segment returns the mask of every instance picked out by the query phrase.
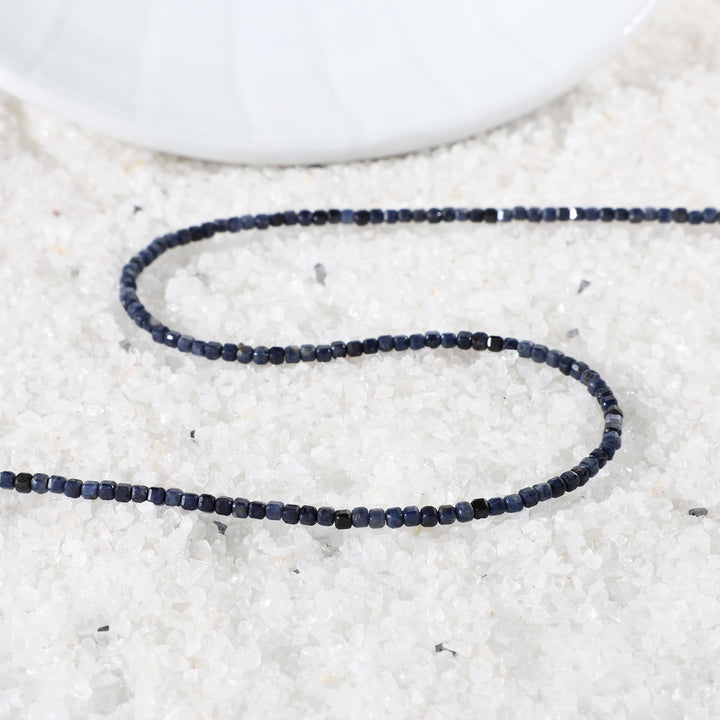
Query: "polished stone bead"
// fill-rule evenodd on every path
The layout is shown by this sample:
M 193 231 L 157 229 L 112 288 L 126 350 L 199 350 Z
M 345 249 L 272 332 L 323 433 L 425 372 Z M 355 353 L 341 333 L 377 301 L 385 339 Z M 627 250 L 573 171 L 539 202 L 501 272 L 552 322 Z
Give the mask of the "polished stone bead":
M 570 374 L 571 367 L 575 363 L 575 359 L 569 356 L 564 356 L 558 360 L 558 370 L 566 376 Z
M 596 458 L 592 457 L 587 457 L 580 461 L 579 465 L 587 467 L 589 477 L 591 478 L 595 476 L 599 471 L 599 464 Z
M 469 216 L 471 222 L 483 222 L 484 213 L 481 208 L 474 208 L 470 210 Z
M 539 496 L 537 490 L 531 487 L 526 487 L 518 491 L 518 495 L 522 502 L 524 507 L 528 508 L 533 507 L 538 504 L 539 500 Z
M 375 529 L 379 529 L 385 527 L 385 511 L 381 508 L 371 508 L 368 512 L 368 521 L 369 527 Z
M 416 506 L 406 506 L 402 512 L 402 523 L 408 527 L 415 527 L 420 525 L 421 517 L 420 509 Z
M 557 210 L 557 221 L 570 221 L 570 209 L 567 207 L 559 207 Z
M 204 350 L 204 355 L 206 359 L 211 360 L 216 360 L 220 358 L 222 351 L 222 345 L 218 342 L 214 341 L 210 341 L 205 343 Z
M 81 489 L 81 495 L 84 499 L 93 500 L 98 498 L 99 488 L 99 483 L 94 481 L 85 481 Z M 164 501 L 164 489 L 163 491 L 163 503 Z
M 242 224 L 240 218 L 235 216 L 228 219 L 227 222 L 227 228 L 229 232 L 234 233 L 239 232 L 242 228 Z
M 505 511 L 509 513 L 513 513 L 521 511 L 524 507 L 521 497 L 517 494 L 509 494 L 503 498 L 505 506 Z
M 72 479 L 67 479 L 64 488 L 64 495 L 70 498 L 79 498 L 81 495 L 83 483 L 80 479 L 70 478 Z
M 457 346 L 457 337 L 455 333 L 447 332 L 441 334 L 441 344 L 443 348 L 453 348 Z
M 266 512 L 266 503 L 259 501 L 250 501 L 248 508 L 248 517 L 252 519 L 264 519 Z
M 519 357 L 524 358 L 530 358 L 531 356 L 534 344 L 530 341 L 525 340 L 518 342 L 517 350 Z
M 493 335 L 488 338 L 487 347 L 490 352 L 499 352 L 503 350 L 504 346 L 504 339 L 500 336 Z
M 285 363 L 290 364 L 295 364 L 300 362 L 300 346 L 288 346 L 284 348 L 284 355 Z
M 454 523 L 457 519 L 456 511 L 453 505 L 445 504 L 447 505 L 442 505 L 437 508 L 437 520 L 440 525 L 448 525 Z
M 588 383 L 587 388 L 589 393 L 594 396 L 599 389 L 607 387 L 606 383 L 598 374 L 598 377 L 593 379 Z
M 422 507 L 420 510 L 421 520 L 421 525 L 424 527 L 433 527 L 437 525 L 439 520 L 438 511 L 434 506 L 427 505 Z
M 483 213 L 483 221 L 487 223 L 496 223 L 498 219 L 498 213 L 497 209 L 493 208 L 486 208 Z
M 190 351 L 192 355 L 199 356 L 204 356 L 205 352 L 206 343 L 201 340 L 194 339 L 192 343 Z
M 667 223 L 671 222 L 672 218 L 672 211 L 668 208 L 660 208 L 657 212 L 657 220 L 661 223 Z
M 542 483 L 535 484 L 531 487 L 537 492 L 539 501 L 542 502 L 548 500 L 552 497 L 552 489 L 546 481 Z
M 559 350 L 553 349 L 547 351 L 545 357 L 545 363 L 550 367 L 557 368 L 560 360 L 563 356 L 563 353 Z
M 375 224 L 380 224 L 384 222 L 384 210 L 376 208 L 370 210 L 369 217 L 370 223 Z
M 312 224 L 312 214 L 309 210 L 305 209 L 297 213 L 297 219 L 298 223 L 302 226 L 308 226 Z
M 528 208 L 527 213 L 527 220 L 530 222 L 540 222 L 542 218 L 542 209 L 538 207 L 534 206 Z
M 615 431 L 609 431 L 604 433 L 602 441 L 602 446 L 611 448 L 614 450 L 620 449 L 621 445 L 621 438 L 619 434 Z
M 263 365 L 269 363 L 269 354 L 267 346 L 258 346 L 254 348 L 252 359 L 253 363 L 259 365 Z
M 425 347 L 425 338 L 424 334 L 418 333 L 409 335 L 409 342 L 411 350 L 419 350 Z
M 718 221 L 719 214 L 717 209 L 713 207 L 707 207 L 702 212 L 702 216 L 703 222 L 708 223 L 713 223 Z
M 211 513 L 215 512 L 215 496 L 211 494 L 204 493 L 199 495 L 198 500 L 198 509 L 202 512 Z
M 168 328 L 164 326 L 156 326 L 152 329 L 151 334 L 152 340 L 157 343 L 161 344 L 165 343 L 164 342 L 165 335 L 168 330 Z
M 364 210 L 359 210 L 354 213 L 354 221 L 358 226 L 362 226 L 367 225 L 370 219 L 370 215 L 368 211 Z
M 296 524 L 299 522 L 300 506 L 293 504 L 285 504 L 283 508 L 282 517 L 283 522 L 287 524 Z
M 329 345 L 318 345 L 315 352 L 316 356 L 316 360 L 319 362 L 330 362 L 333 356 L 332 351 Z
M 468 331 L 462 331 L 457 334 L 457 348 L 465 350 L 470 349 L 472 345 L 472 333 Z
M 277 227 L 281 226 L 285 224 L 285 218 L 283 213 L 279 212 L 278 213 L 274 213 L 270 215 L 269 222 L 272 227 Z
M 564 484 L 567 492 L 571 492 L 575 490 L 579 487 L 579 479 L 577 475 L 571 470 L 562 473 L 560 477 Z
M 410 346 L 410 338 L 406 335 L 395 335 L 393 341 L 394 347 L 396 351 L 403 351 L 407 350 Z
M 238 346 L 233 343 L 226 343 L 222 346 L 221 357 L 224 361 L 235 361 L 237 357 Z
M 548 350 L 547 346 L 540 344 L 534 344 L 531 351 L 530 357 L 533 362 L 540 363 L 545 363 Z
M 246 364 L 250 363 L 253 359 L 254 355 L 254 348 L 248 345 L 240 343 L 238 346 L 237 358 L 238 362 L 242 364 Z
M 187 511 L 193 511 L 197 510 L 198 506 L 199 499 L 197 494 L 193 493 L 183 493 L 181 500 L 180 507 Z
M 622 431 L 623 425 L 623 418 L 620 414 L 610 413 L 605 415 L 604 419 L 605 423 L 605 431 L 612 430 L 618 431 L 618 432 Z
M 398 507 L 392 507 L 385 510 L 386 525 L 391 528 L 398 528 L 402 526 L 404 522 L 403 513 L 402 509 Z
M 471 346 L 473 350 L 479 351 L 483 351 L 487 350 L 488 341 L 488 337 L 487 333 L 483 332 L 475 332 L 472 336 L 471 342 Z
M 390 209 L 385 211 L 384 216 L 384 221 L 388 224 L 393 224 L 397 223 L 398 219 L 398 211 Z
M 242 229 L 246 230 L 250 230 L 254 228 L 255 224 L 255 219 L 253 215 L 247 214 L 241 217 L 240 220 Z
M 20 493 L 25 494 L 29 494 L 31 491 L 32 475 L 29 473 L 18 473 L 15 477 L 15 490 Z
M 354 222 L 354 211 L 350 209 L 345 209 L 341 211 L 341 223 L 346 224 L 350 224 Z
M 604 207 L 600 209 L 600 220 L 604 222 L 609 222 L 613 220 L 615 216 L 613 208 L 608 207 Z
M 589 369 L 588 365 L 586 363 L 578 361 L 574 361 L 570 367 L 570 377 L 576 380 L 579 380 L 583 372 Z
M 367 507 L 356 507 L 351 511 L 352 525 L 357 528 L 363 527 L 367 527 L 369 524 L 369 513 Z
M 614 213 L 614 219 L 617 221 L 628 221 L 630 213 L 626 208 L 615 208 Z
M 674 222 L 679 223 L 684 223 L 688 221 L 688 213 L 687 208 L 681 207 L 673 210 L 672 214 L 672 218 Z
M 240 497 L 238 497 L 233 500 L 232 507 L 232 516 L 239 518 L 247 518 L 249 513 L 249 506 L 250 504 L 248 499 Z
M 277 500 L 272 500 L 265 505 L 265 517 L 269 520 L 282 520 L 282 514 L 283 504 Z
M 645 219 L 645 215 L 644 211 L 640 208 L 632 208 L 629 212 L 629 219 L 631 223 L 637 223 L 641 222 Z
M 578 465 L 570 469 L 578 476 L 578 483 L 579 487 L 584 486 L 588 481 L 590 477 L 589 472 L 587 467 L 583 465 Z
M 168 488 L 165 493 L 165 505 L 175 507 L 180 505 L 182 499 L 183 491 L 177 488 Z
M 650 222 L 658 220 L 658 212 L 656 208 L 652 207 L 646 207 L 644 210 L 644 220 Z
M 67 481 L 65 477 L 57 475 L 51 475 L 48 480 L 48 492 L 56 494 L 63 494 L 66 481 Z M 113 487 L 114 492 L 114 483 L 112 483 Z
M 340 223 L 341 219 L 341 210 L 333 208 L 327 211 L 328 221 L 331 224 L 336 224 Z
M 389 335 L 382 335 L 377 338 L 378 346 L 379 351 L 384 352 L 388 352 L 394 349 L 393 336 Z
M 440 346 L 441 342 L 441 334 L 437 331 L 429 331 L 425 333 L 424 342 L 425 346 L 429 347 L 434 349 Z
M 317 509 L 313 506 L 307 505 L 303 505 L 300 509 L 299 516 L 299 520 L 300 524 L 309 526 L 317 524 Z
M 492 516 L 503 514 L 506 510 L 504 500 L 504 498 L 500 497 L 489 498 L 488 502 L 489 514 Z
M 527 220 L 528 216 L 527 209 L 523 206 L 517 206 L 513 208 L 512 213 L 513 219 L 518 221 Z
M 284 223 L 288 226 L 292 226 L 296 225 L 298 221 L 296 211 L 284 211 L 283 214 Z
M 148 498 L 151 503 L 157 505 L 164 505 L 166 500 L 166 492 L 164 488 L 160 487 L 150 487 Z M 89 484 L 86 482 L 83 488 L 83 496 L 85 496 L 85 491 Z
M 475 519 L 483 519 L 488 517 L 489 513 L 489 506 L 487 500 L 484 498 L 477 498 L 471 501 L 471 505 L 473 509 Z
M 325 225 L 328 221 L 328 215 L 326 211 L 322 210 L 317 210 L 312 213 L 311 220 L 313 225 Z
M 433 224 L 441 222 L 443 218 L 442 211 L 437 208 L 430 208 L 427 212 L 427 218 L 428 222 Z
M 601 448 L 599 447 L 592 450 L 589 454 L 589 456 L 594 458 L 597 460 L 599 469 L 602 469 L 606 464 L 608 460 L 608 456 L 606 452 Z
M 519 343 L 517 339 L 512 337 L 506 337 L 503 341 L 503 350 L 517 350 Z
M 41 473 L 37 473 L 32 476 L 31 485 L 31 490 L 38 494 L 44 494 L 48 492 L 48 475 Z
M 165 334 L 163 340 L 163 344 L 167 346 L 172 348 L 176 348 L 178 343 L 181 335 L 178 331 L 168 330 Z
M 231 515 L 233 502 L 232 498 L 225 496 L 220 496 L 215 499 L 215 511 L 218 515 L 227 516 Z
M 331 507 L 326 506 L 322 506 L 317 509 L 317 525 L 328 527 L 334 525 L 335 514 L 335 510 Z
M 344 341 L 333 341 L 330 345 L 333 357 L 336 358 L 341 358 L 347 356 L 347 347 Z
M 177 340 L 176 348 L 181 352 L 189 352 L 191 351 L 194 339 L 192 336 L 186 335 L 181 335 Z
M 273 346 L 268 349 L 268 358 L 270 363 L 275 365 L 282 364 L 285 359 L 285 352 L 284 348 L 277 346 Z
M 545 222 L 555 222 L 557 219 L 557 213 L 556 209 L 551 207 L 543 208 L 542 215 L 542 220 Z
M 363 342 L 363 354 L 374 354 L 378 352 L 379 346 L 378 340 L 375 338 L 366 338 Z
M 688 222 L 694 225 L 703 223 L 702 213 L 700 211 L 694 210 L 688 213 Z
M 546 482 L 550 486 L 553 498 L 561 497 L 565 492 L 565 486 L 562 480 L 558 477 L 553 477 Z
M 334 520 L 336 529 L 348 529 L 352 527 L 352 517 L 350 511 L 347 509 L 335 510 L 335 518 Z
M 454 213 L 454 219 L 460 222 L 464 222 L 469 220 L 469 211 L 465 208 L 455 208 Z
M 589 207 L 584 209 L 584 219 L 587 221 L 593 222 L 598 220 L 600 216 L 600 213 L 597 208 L 593 207 Z
M 109 501 L 115 499 L 115 495 L 116 483 L 113 481 L 103 481 L 98 484 L 98 499 Z M 64 488 L 64 482 L 63 485 Z
M 470 502 L 464 501 L 460 501 L 455 506 L 455 511 L 456 517 L 458 522 L 468 522 L 474 519 L 474 510 Z
M 427 212 L 423 209 L 414 209 L 413 212 L 413 222 L 424 222 L 427 218 Z
M 413 211 L 407 208 L 403 208 L 398 211 L 398 218 L 400 222 L 407 223 L 413 221 Z
M 302 344 L 300 347 L 300 358 L 302 362 L 308 362 L 315 361 L 316 357 L 315 350 L 315 345 L 309 344 Z
M 15 485 L 16 474 L 11 471 L 2 471 L 0 474 L 0 489 L 14 489 Z
M 357 340 L 351 340 L 346 345 L 346 352 L 348 356 L 353 357 L 362 355 L 363 351 L 363 345 L 361 341 Z

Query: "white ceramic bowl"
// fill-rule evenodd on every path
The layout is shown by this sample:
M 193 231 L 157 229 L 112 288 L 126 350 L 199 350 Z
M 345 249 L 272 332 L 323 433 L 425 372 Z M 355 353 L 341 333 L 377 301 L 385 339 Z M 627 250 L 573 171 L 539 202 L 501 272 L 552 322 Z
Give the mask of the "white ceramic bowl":
M 563 92 L 614 52 L 657 0 L 327 0 L 21 0 L 0 0 L 0 87 L 84 125 L 141 145 L 200 158 L 251 163 L 317 163 L 387 155 L 458 139 L 514 117 Z

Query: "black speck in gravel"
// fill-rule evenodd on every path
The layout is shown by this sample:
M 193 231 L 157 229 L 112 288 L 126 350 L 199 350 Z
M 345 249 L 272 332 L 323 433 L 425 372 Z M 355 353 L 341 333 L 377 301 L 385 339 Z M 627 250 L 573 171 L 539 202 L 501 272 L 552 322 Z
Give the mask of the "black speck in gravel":
M 220 521 L 213 521 L 214 523 L 217 527 L 219 534 L 224 535 L 226 531 L 228 525 Z
M 128 352 L 131 348 L 132 347 L 130 341 L 126 339 L 122 339 L 119 343 L 120 348 Z
M 580 282 L 577 292 L 579 294 L 583 292 L 591 283 L 587 280 L 583 278 Z
M 190 432 L 190 438 L 193 440 L 197 439 L 196 438 L 196 433 L 195 429 L 192 429 Z
M 138 212 L 142 211 L 143 208 L 142 207 L 138 205 L 134 205 L 133 208 L 133 215 L 138 213 Z
M 105 625 L 98 627 L 97 632 L 108 632 L 109 630 L 109 625 Z
M 688 511 L 688 514 L 697 517 L 706 516 L 708 512 L 706 508 L 702 507 L 697 507 L 699 508 L 693 508 Z
M 439 653 L 440 652 L 445 651 L 450 652 L 453 656 L 453 657 L 457 655 L 456 651 L 450 649 L 445 647 L 443 643 L 438 643 L 435 647 L 435 651 Z
M 580 331 L 576 328 L 572 328 L 567 331 L 567 338 L 573 338 L 578 336 Z
M 324 267 L 323 263 L 316 263 L 314 266 L 315 278 L 318 283 L 324 285 L 327 274 Z

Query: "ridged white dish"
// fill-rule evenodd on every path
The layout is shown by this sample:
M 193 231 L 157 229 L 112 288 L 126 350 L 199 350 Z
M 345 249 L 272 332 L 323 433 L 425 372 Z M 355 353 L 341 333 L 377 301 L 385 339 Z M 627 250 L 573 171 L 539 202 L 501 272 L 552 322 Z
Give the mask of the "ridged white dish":
M 169 152 L 215 160 L 254 163 L 316 163 L 389 155 L 458 139 L 517 116 L 563 92 L 607 58 L 620 46 L 657 0 L 419 0 L 273 0 L 269 3 L 246 0 L 0 0 L 0 87 L 77 122 L 126 140 Z

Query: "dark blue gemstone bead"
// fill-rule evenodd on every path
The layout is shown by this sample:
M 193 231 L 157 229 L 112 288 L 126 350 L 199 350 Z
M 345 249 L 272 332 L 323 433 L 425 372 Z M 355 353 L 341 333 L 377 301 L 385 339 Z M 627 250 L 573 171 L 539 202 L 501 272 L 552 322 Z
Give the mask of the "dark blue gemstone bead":
M 225 343 L 222 347 L 221 358 L 226 361 L 235 361 L 237 358 L 238 346 L 233 343 Z
M 333 341 L 330 346 L 334 358 L 341 358 L 347 356 L 347 348 L 346 344 L 342 341 Z
M 297 219 L 298 223 L 302 226 L 308 226 L 312 224 L 312 214 L 313 213 L 306 209 L 297 213 Z
M 212 513 L 215 511 L 215 496 L 207 493 L 199 494 L 198 501 L 198 508 L 201 512 Z
M 20 493 L 24 494 L 28 494 L 31 490 L 32 476 L 30 473 L 20 473 L 15 476 L 15 490 Z
M 253 215 L 247 214 L 240 217 L 241 227 L 246 230 L 250 230 L 254 228 L 255 224 L 255 219 Z
M 672 218 L 672 211 L 668 208 L 660 208 L 657 212 L 657 218 L 659 222 L 663 223 L 667 223 L 671 222 Z
M 224 516 L 228 516 L 231 514 L 233 501 L 232 498 L 225 496 L 220 496 L 215 499 L 215 512 L 220 515 Z
M 150 487 L 148 498 L 151 503 L 157 505 L 164 505 L 166 500 L 166 492 L 164 488 L 160 487 Z M 85 497 L 85 491 L 88 486 L 88 483 L 85 483 L 83 489 L 83 494 Z
M 328 216 L 326 211 L 322 210 L 317 210 L 312 213 L 312 224 L 317 225 L 322 225 L 326 224 L 328 220 Z
M 435 527 L 438 523 L 438 510 L 433 506 L 424 506 L 420 509 L 421 521 L 421 525 L 424 527 Z
M 248 518 L 249 508 L 250 502 L 246 498 L 238 497 L 233 500 L 232 507 L 232 516 L 239 518 Z
M 65 481 L 64 491 L 64 495 L 70 498 L 77 498 L 81 497 L 83 482 L 77 479 L 72 478 Z
M 48 475 L 41 473 L 37 473 L 32 476 L 31 485 L 32 491 L 38 494 L 44 494 L 48 492 Z
M 686 208 L 680 207 L 673 210 L 672 214 L 672 218 L 674 222 L 679 223 L 684 223 L 688 221 L 688 212 Z
M 370 219 L 370 215 L 368 211 L 364 210 L 359 210 L 354 213 L 354 221 L 358 226 L 362 226 L 367 225 Z
M 658 212 L 656 208 L 652 207 L 646 207 L 644 211 L 644 217 L 645 221 L 656 221 L 658 218 Z
M 220 358 L 223 347 L 219 342 L 211 341 L 205 344 L 204 353 L 205 357 L 210 360 L 216 360 Z
M 349 341 L 346 345 L 346 351 L 348 356 L 352 357 L 356 357 L 362 355 L 363 350 L 363 346 L 362 341 L 355 340 Z
M 535 484 L 531 487 L 537 492 L 539 501 L 544 501 L 549 500 L 552 496 L 552 490 L 550 486 L 546 481 L 542 483 Z
M 331 507 L 324 506 L 318 508 L 317 515 L 317 525 L 329 527 L 333 525 L 335 516 L 335 510 Z
M 367 507 L 356 507 L 351 511 L 352 525 L 357 528 L 363 527 L 367 527 L 369 524 L 369 513 Z
M 483 351 L 487 350 L 488 337 L 487 333 L 483 332 L 476 332 L 472 334 L 471 346 L 473 350 L 479 351 Z
M 543 209 L 542 213 L 542 217 L 543 221 L 548 222 L 552 222 L 556 221 L 557 217 L 557 212 L 555 208 L 548 207 Z
M 341 223 L 346 224 L 352 224 L 354 221 L 354 211 L 350 209 L 345 209 L 341 211 Z
M 538 504 L 540 498 L 537 490 L 531 487 L 527 487 L 519 490 L 518 495 L 522 502 L 524 507 L 528 508 L 533 507 Z
M 161 344 L 164 343 L 165 334 L 168 330 L 168 328 L 164 326 L 155 326 L 151 332 L 151 336 L 153 341 Z
M 610 431 L 603 434 L 602 446 L 606 448 L 610 448 L 614 450 L 618 450 L 621 446 L 621 438 L 619 434 L 615 431 Z
M 397 507 L 392 507 L 385 510 L 386 525 L 391 528 L 398 528 L 404 525 L 403 509 Z
M 393 224 L 397 223 L 398 219 L 398 210 L 386 210 L 384 214 L 384 221 L 388 224 Z
M 455 506 L 455 511 L 458 522 L 468 522 L 474 519 L 474 510 L 470 502 L 464 501 L 460 501 Z
M 414 209 L 413 212 L 413 222 L 424 222 L 427 218 L 427 212 L 423 209 Z
M 333 356 L 332 351 L 329 345 L 318 345 L 316 348 L 315 353 L 317 361 L 322 362 L 330 362 Z
M 627 221 L 629 218 L 629 211 L 625 208 L 615 208 L 614 213 L 614 219 L 617 221 Z
M 468 331 L 459 331 L 456 336 L 457 342 L 457 348 L 465 350 L 470 349 L 472 345 L 472 333 Z
M 542 209 L 538 207 L 529 207 L 527 213 L 527 220 L 530 222 L 540 222 L 542 218 Z
M 424 340 L 424 344 L 428 347 L 433 349 L 439 347 L 441 343 L 441 334 L 437 331 L 429 331 L 425 333 Z
M 263 230 L 268 228 L 270 224 L 270 217 L 266 214 L 257 214 L 254 218 L 254 227 L 258 229 Z
M 87 481 L 89 482 L 84 482 L 81 491 L 81 496 L 85 499 L 93 500 L 98 498 L 99 492 L 99 483 L 94 481 Z M 164 490 L 163 492 L 163 500 L 164 498 Z
M 168 347 L 176 348 L 178 342 L 181 335 L 177 331 L 169 330 L 165 335 L 163 342 Z
M 442 211 L 437 208 L 430 208 L 427 212 L 427 218 L 428 222 L 433 224 L 441 222 L 443 218 Z
M 132 501 L 138 503 L 145 502 L 148 498 L 148 487 L 143 485 L 133 485 L 132 488 L 131 497 Z
M 410 346 L 410 339 L 405 335 L 398 335 L 393 337 L 393 341 L 394 347 L 396 351 L 403 351 L 407 350 Z
M 132 485 L 125 483 L 118 483 L 115 488 L 115 501 L 123 503 L 130 502 L 132 495 Z
M 526 341 L 519 341 L 517 349 L 518 355 L 522 358 L 527 358 L 531 357 L 532 352 L 534 344 L 530 341 L 524 340 Z
M 328 219 L 329 224 L 336 224 L 340 223 L 341 219 L 341 211 L 338 209 L 332 208 L 327 211 Z
M 270 215 L 269 221 L 270 225 L 274 227 L 278 227 L 284 225 L 285 221 L 284 214 L 280 212 L 274 213 Z
M 564 484 L 567 492 L 571 492 L 577 489 L 579 485 L 579 478 L 572 470 L 562 473 L 560 477 Z
M 593 207 L 585 208 L 584 215 L 584 220 L 593 222 L 598 220 L 600 216 L 600 213 L 597 208 Z
M 51 475 L 48 480 L 48 489 L 50 493 L 59 494 L 63 494 L 65 486 L 67 480 L 65 477 L 57 475 Z M 114 489 L 114 483 L 112 483 L 113 487 Z
M 448 525 L 454 523 L 457 519 L 456 511 L 454 505 L 442 505 L 437 508 L 437 520 L 440 525 Z
M 708 223 L 712 223 L 717 222 L 718 218 L 718 212 L 716 208 L 712 207 L 707 207 L 702 212 L 702 216 L 703 222 Z
M 551 488 L 552 497 L 555 498 L 562 496 L 565 492 L 565 486 L 562 480 L 558 477 L 553 477 L 546 482 Z
M 252 359 L 253 363 L 259 365 L 263 365 L 269 363 L 269 355 L 268 348 L 264 346 L 258 346 L 254 348 Z
M 484 211 L 480 208 L 474 208 L 470 210 L 470 222 L 482 222 L 484 215 Z
M 446 207 L 442 209 L 442 217 L 443 221 L 448 222 L 453 222 L 455 219 L 455 209 L 451 207 Z
M 517 350 L 519 343 L 517 339 L 510 337 L 506 337 L 503 342 L 503 350 Z
M 383 210 L 379 209 L 371 209 L 369 215 L 370 223 L 375 224 L 381 224 L 384 220 L 384 214 Z
M 335 527 L 338 529 L 349 529 L 352 525 L 352 517 L 350 511 L 345 509 L 335 511 Z
M 589 369 L 588 365 L 582 362 L 576 361 L 570 366 L 570 377 L 576 380 L 579 380 L 583 372 Z
M 292 226 L 296 225 L 298 221 L 296 212 L 292 211 L 285 211 L 283 214 L 284 221 L 286 226 Z
M 486 208 L 483 213 L 483 221 L 487 223 L 496 223 L 498 219 L 498 213 L 497 209 L 493 208 Z
M 495 497 L 488 500 L 489 513 L 491 516 L 498 515 L 505 513 L 506 509 L 505 508 L 504 498 L 500 497 Z
M 561 207 L 557 209 L 557 221 L 569 221 L 570 217 L 570 209 L 567 207 Z
M 250 501 L 248 508 L 248 517 L 252 519 L 264 519 L 266 512 L 266 503 L 259 501 Z
M 14 472 L 8 471 L 2 471 L 0 474 L 0 489 L 14 489 L 15 485 L 15 480 L 16 476 Z
M 374 354 L 378 352 L 379 346 L 378 340 L 375 338 L 366 338 L 363 342 L 363 354 Z
M 581 207 L 574 207 L 573 211 L 575 215 L 575 221 L 581 221 L 585 219 L 585 209 Z
M 473 500 L 472 499 L 471 503 L 474 513 L 474 519 L 483 519 L 488 517 L 489 513 L 489 505 L 486 499 L 482 498 L 477 498 Z
M 540 363 L 545 363 L 548 349 L 545 345 L 539 344 L 535 344 L 532 348 L 530 356 L 533 362 Z
M 578 465 L 572 468 L 572 470 L 578 477 L 579 482 L 579 486 L 584 486 L 588 481 L 590 477 L 587 467 L 582 465 Z
M 300 346 L 287 346 L 284 350 L 284 358 L 286 363 L 291 364 L 300 363 Z
M 277 346 L 273 346 L 268 349 L 268 358 L 270 363 L 275 365 L 282 364 L 285 359 L 285 350 L 281 347 Z
M 178 231 L 177 235 L 178 241 L 178 245 L 184 245 L 189 243 L 192 239 L 191 234 L 188 229 L 183 229 Z
M 497 336 L 493 335 L 489 337 L 487 343 L 487 349 L 491 352 L 499 352 L 503 350 L 504 346 L 504 338 Z
M 317 524 L 317 509 L 313 506 L 308 505 L 304 505 L 300 508 L 299 519 L 300 524 L 309 526 Z
M 645 219 L 645 215 L 644 211 L 640 208 L 632 208 L 629 212 L 629 219 L 631 223 L 640 223 Z
M 406 208 L 404 209 L 400 209 L 398 213 L 398 217 L 399 221 L 405 223 L 413 221 L 413 214 L 412 210 Z
M 513 513 L 521 511 L 524 507 L 521 497 L 517 494 L 511 494 L 503 497 L 506 512 Z
M 581 373 L 579 377 L 579 382 L 587 387 L 595 380 L 600 377 L 598 373 L 592 369 L 588 368 Z
M 175 488 L 168 488 L 165 492 L 165 505 L 167 506 L 176 507 L 180 505 L 182 499 L 183 493 L 181 489 Z
M 176 348 L 181 352 L 190 352 L 192 348 L 194 339 L 192 336 L 186 335 L 182 335 L 177 339 Z
M 606 382 L 599 376 L 593 380 L 591 380 L 587 387 L 590 394 L 593 395 L 601 388 L 607 387 Z
M 580 461 L 579 465 L 587 467 L 588 472 L 588 476 L 591 478 L 595 476 L 599 471 L 599 464 L 596 458 L 592 457 L 587 457 Z
M 402 512 L 402 521 L 401 523 L 408 527 L 415 527 L 420 525 L 421 519 L 421 514 L 420 509 L 416 506 L 406 506 Z
M 425 338 L 424 334 L 419 333 L 415 333 L 410 335 L 409 340 L 410 348 L 413 350 L 419 350 L 425 347 Z
M 443 348 L 453 348 L 457 346 L 457 337 L 455 333 L 448 332 L 446 333 L 442 333 L 441 338 L 441 344 Z
M 575 359 L 569 356 L 563 356 L 558 362 L 558 370 L 566 376 L 570 374 L 570 370 L 572 366 L 575 361 Z
M 103 481 L 98 484 L 98 499 L 109 501 L 115 499 L 115 495 L 116 483 L 113 481 Z
M 388 352 L 394 349 L 393 336 L 389 335 L 382 335 L 377 338 L 378 344 L 378 349 L 382 352 Z
M 605 207 L 600 209 L 600 220 L 604 222 L 609 222 L 615 219 L 614 209 L 609 207 Z
M 181 500 L 180 507 L 187 511 L 193 511 L 197 510 L 198 506 L 199 498 L 197 494 L 193 493 L 183 493 Z
M 552 349 L 547 351 L 545 358 L 545 363 L 550 367 L 557 368 L 559 361 L 563 356 L 562 352 L 556 349 Z
M 192 355 L 200 356 L 204 356 L 206 343 L 200 340 L 193 340 L 190 351 Z
M 370 528 L 377 529 L 385 527 L 385 513 L 383 509 L 379 508 L 371 508 L 368 513 L 368 523 Z
M 696 210 L 688 212 L 688 222 L 691 224 L 699 224 L 703 222 L 702 213 Z
M 454 211 L 454 216 L 455 220 L 460 222 L 464 222 L 469 220 L 469 211 L 464 208 L 456 208 Z
M 523 206 L 515 206 L 512 212 L 514 220 L 522 221 L 523 220 L 527 220 L 528 214 L 527 209 Z
M 283 508 L 282 519 L 284 523 L 289 524 L 296 524 L 299 522 L 300 506 L 293 504 L 285 504 Z
M 589 456 L 594 458 L 597 460 L 599 469 L 602 469 L 606 464 L 608 460 L 608 457 L 605 451 L 601 448 L 596 448 L 589 453 Z

